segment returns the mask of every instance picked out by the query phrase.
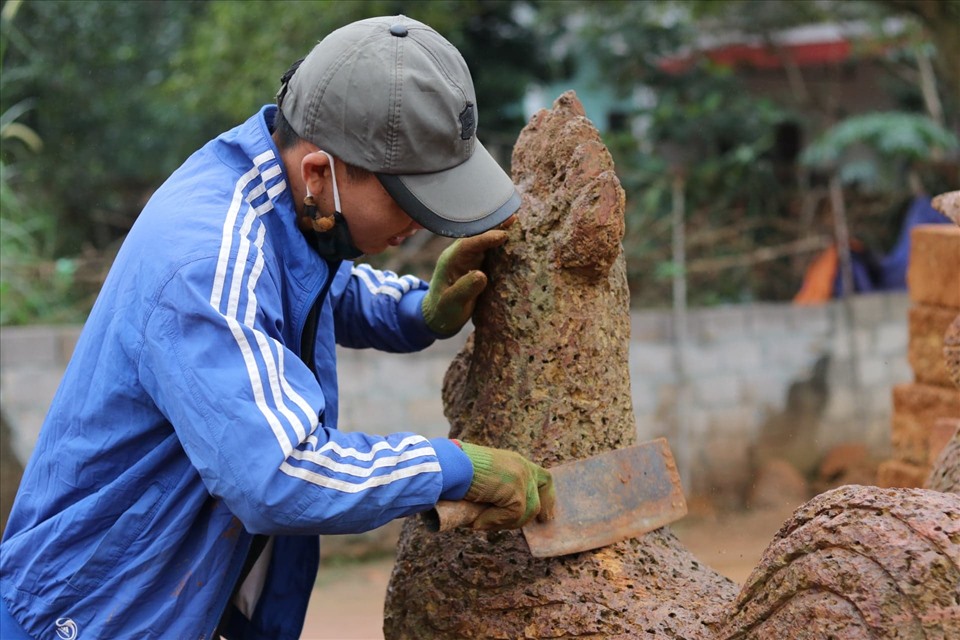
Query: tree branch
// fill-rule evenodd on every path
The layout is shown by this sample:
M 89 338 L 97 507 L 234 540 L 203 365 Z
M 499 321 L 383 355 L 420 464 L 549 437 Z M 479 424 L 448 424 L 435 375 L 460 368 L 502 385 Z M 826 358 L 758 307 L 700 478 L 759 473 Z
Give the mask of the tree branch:
M 830 238 L 823 236 L 813 236 L 787 243 L 758 249 L 751 252 L 734 256 L 727 256 L 716 258 L 709 258 L 691 261 L 687 268 L 687 273 L 703 273 L 738 267 L 746 267 L 778 259 L 782 257 L 821 250 L 827 247 L 831 242 Z

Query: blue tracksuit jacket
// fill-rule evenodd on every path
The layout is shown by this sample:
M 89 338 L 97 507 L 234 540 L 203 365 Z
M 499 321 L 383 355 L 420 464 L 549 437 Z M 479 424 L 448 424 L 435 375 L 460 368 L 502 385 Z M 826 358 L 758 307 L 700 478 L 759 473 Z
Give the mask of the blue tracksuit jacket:
M 188 159 L 151 198 L 121 249 L 83 331 L 48 414 L 26 472 L 0 548 L 3 604 L 28 634 L 38 638 L 102 639 L 151 638 L 204 639 L 212 636 L 243 565 L 254 533 L 271 535 L 269 563 L 250 621 L 243 619 L 242 638 L 299 638 L 319 559 L 318 534 L 360 532 L 432 506 L 440 496 L 458 498 L 466 492 L 472 471 L 465 456 L 449 441 L 402 433 L 384 437 L 337 431 L 336 345 L 404 352 L 422 349 L 434 340 L 419 310 L 427 286 L 420 280 L 349 263 L 329 264 L 311 249 L 296 226 L 290 189 L 269 129 L 276 107 L 268 106 L 244 124 L 218 137 Z M 317 297 L 322 297 L 315 338 L 303 331 Z

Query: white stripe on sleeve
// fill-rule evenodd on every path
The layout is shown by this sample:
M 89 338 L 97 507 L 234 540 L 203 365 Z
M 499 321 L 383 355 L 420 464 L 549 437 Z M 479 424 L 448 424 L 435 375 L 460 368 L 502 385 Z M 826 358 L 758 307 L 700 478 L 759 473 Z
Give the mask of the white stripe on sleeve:
M 284 457 L 280 471 L 326 488 L 354 493 L 420 474 L 440 472 L 439 464 L 435 461 L 406 466 L 399 466 L 419 458 L 435 456 L 435 451 L 422 436 L 410 436 L 395 445 L 380 440 L 367 451 L 342 447 L 331 441 L 316 451 L 298 448 L 300 442 L 314 448 L 318 441 L 314 434 L 318 426 L 317 417 L 309 404 L 289 383 L 284 374 L 284 346 L 255 328 L 257 308 L 256 287 L 264 268 L 263 244 L 266 230 L 264 224 L 257 225 L 253 242 L 249 240 L 258 217 L 273 210 L 272 199 L 284 191 L 286 184 L 283 180 L 266 191 L 262 181 L 243 194 L 256 178 L 267 179 L 280 174 L 279 165 L 274 165 L 258 174 L 258 166 L 275 158 L 271 151 L 255 158 L 256 167 L 244 174 L 238 182 L 224 221 L 220 252 L 212 289 L 210 303 L 218 312 L 225 296 L 227 301 L 224 316 L 243 357 L 255 403 L 271 429 Z M 383 273 L 365 266 L 353 270 L 371 293 L 388 295 L 396 299 L 420 284 L 420 280 L 411 276 L 398 277 L 390 272 Z M 294 459 L 349 478 L 332 478 L 321 472 L 290 464 L 287 459 Z M 238 217 L 243 206 L 266 192 L 270 199 L 255 208 L 247 204 L 245 215 L 237 229 Z M 281 416 L 292 428 L 297 439 L 292 439 L 283 427 Z M 230 254 L 236 240 L 237 254 L 231 264 Z M 246 329 L 254 336 L 255 345 L 250 342 Z M 396 467 L 393 471 L 379 475 L 374 473 Z M 266 382 L 261 375 L 261 364 L 266 375 Z M 227 274 L 232 275 L 227 289 Z M 363 479 L 354 483 L 349 477 Z M 253 264 L 247 264 L 252 252 Z M 305 423 L 296 410 L 306 417 Z

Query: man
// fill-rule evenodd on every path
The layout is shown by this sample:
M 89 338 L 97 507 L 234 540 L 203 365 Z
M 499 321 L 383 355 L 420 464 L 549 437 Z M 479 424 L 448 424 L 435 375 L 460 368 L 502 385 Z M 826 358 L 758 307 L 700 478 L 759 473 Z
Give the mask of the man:
M 125 241 L 75 349 L 25 474 L 2 544 L 2 637 L 119 638 L 298 638 L 318 564 L 318 534 L 364 531 L 431 507 L 439 499 L 468 499 L 490 505 L 475 525 L 481 529 L 513 528 L 553 512 L 550 474 L 512 452 L 404 433 L 384 437 L 338 431 L 335 345 L 405 352 L 418 350 L 461 329 L 487 282 L 479 268 L 486 250 L 506 242 L 505 224 L 520 204 L 513 184 L 476 140 L 476 100 L 469 72 L 457 50 L 427 25 L 399 16 L 360 21 L 333 32 L 283 78 L 277 106 L 271 105 L 192 155 L 152 197 Z M 441 256 L 429 287 L 417 279 L 378 271 L 350 260 L 398 244 L 422 227 L 459 239 Z

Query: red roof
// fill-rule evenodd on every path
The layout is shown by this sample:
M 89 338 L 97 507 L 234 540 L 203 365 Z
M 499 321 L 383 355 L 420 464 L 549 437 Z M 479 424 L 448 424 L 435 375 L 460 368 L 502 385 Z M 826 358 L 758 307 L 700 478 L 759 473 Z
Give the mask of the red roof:
M 850 56 L 852 47 L 848 41 L 836 41 L 806 44 L 782 46 L 779 51 L 772 47 L 764 45 L 757 46 L 741 44 L 728 45 L 700 53 L 713 62 L 722 66 L 748 66 L 764 69 L 782 68 L 785 58 L 790 59 L 799 66 L 821 65 L 842 62 Z M 691 55 L 665 60 L 661 65 L 664 70 L 670 72 L 680 72 L 692 65 L 695 58 Z
M 674 73 L 684 71 L 702 57 L 722 66 L 747 66 L 762 69 L 782 68 L 786 59 L 799 66 L 808 66 L 834 64 L 849 59 L 853 52 L 852 40 L 861 40 L 864 34 L 861 29 L 845 29 L 839 25 L 812 25 L 782 32 L 774 37 L 780 43 L 776 46 L 755 37 L 727 43 L 702 46 L 695 52 L 683 54 L 664 59 L 660 65 L 663 70 Z

